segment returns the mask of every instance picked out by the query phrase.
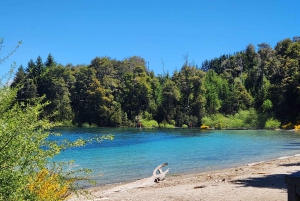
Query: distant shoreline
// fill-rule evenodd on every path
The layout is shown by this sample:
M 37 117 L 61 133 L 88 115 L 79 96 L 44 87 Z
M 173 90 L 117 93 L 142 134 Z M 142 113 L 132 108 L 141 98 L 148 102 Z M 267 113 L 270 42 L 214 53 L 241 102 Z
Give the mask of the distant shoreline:
M 67 128 L 77 128 L 88 129 L 92 129 L 99 128 L 99 129 L 103 128 L 107 129 L 111 128 L 113 129 L 118 128 L 123 129 L 163 129 L 161 130 L 168 129 L 187 129 L 185 130 L 192 129 L 196 129 L 205 131 L 206 130 L 242 130 L 247 130 L 251 131 L 251 130 L 255 131 L 262 130 L 266 130 L 273 131 L 271 130 L 278 131 L 299 131 L 300 133 L 300 130 L 292 129 L 279 129 L 281 128 L 275 129 L 258 129 L 240 128 L 229 128 L 219 129 L 211 128 L 203 129 L 199 127 L 189 127 L 185 128 L 181 127 L 172 127 L 168 128 L 162 127 L 163 128 L 159 127 L 123 127 L 81 127 L 77 126 L 73 125 L 75 126 L 59 126 L 53 127 L 54 129 Z

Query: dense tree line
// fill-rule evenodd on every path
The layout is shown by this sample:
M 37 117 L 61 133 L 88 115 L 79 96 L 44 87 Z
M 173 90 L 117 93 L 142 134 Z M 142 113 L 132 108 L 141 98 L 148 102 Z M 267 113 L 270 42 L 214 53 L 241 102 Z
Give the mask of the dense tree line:
M 269 118 L 277 119 L 283 124 L 300 120 L 300 38 L 295 36 L 292 40 L 288 38 L 278 42 L 274 49 L 266 43 L 259 44 L 256 49 L 252 44 L 248 45 L 244 51 L 240 51 L 230 55 L 223 55 L 214 59 L 204 61 L 200 67 L 189 63 L 187 55 L 180 71 L 174 71 L 172 75 L 168 74 L 156 75 L 146 67 L 146 63 L 143 58 L 135 56 L 121 60 L 112 59 L 108 57 L 95 57 L 89 65 L 59 65 L 50 54 L 44 63 L 41 57 L 37 57 L 36 61 L 30 60 L 26 68 L 20 66 L 13 81 L 12 86 L 22 86 L 17 95 L 17 101 L 26 102 L 38 97 L 45 96 L 44 101 L 50 101 L 42 114 L 57 122 L 69 122 L 81 126 L 86 123 L 101 126 L 133 126 L 142 119 L 153 120 L 178 126 L 185 124 L 197 126 L 201 125 L 204 117 L 212 117 L 219 114 L 226 116 L 237 114 L 241 111 L 254 111 L 260 120 L 265 121 Z M 257 123 L 257 127 L 264 126 Z

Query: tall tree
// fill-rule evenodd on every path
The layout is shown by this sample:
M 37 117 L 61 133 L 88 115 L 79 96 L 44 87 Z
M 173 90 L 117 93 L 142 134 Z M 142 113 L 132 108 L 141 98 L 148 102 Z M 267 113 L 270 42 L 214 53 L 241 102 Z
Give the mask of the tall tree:
M 161 116 L 160 120 L 162 121 L 164 120 L 168 122 L 171 122 L 172 119 L 173 121 L 176 114 L 176 106 L 179 102 L 181 97 L 180 91 L 179 90 L 173 81 L 169 79 L 168 79 L 163 83 L 162 90 L 162 102 L 160 110 L 161 114 L 160 116 Z
M 54 59 L 54 57 L 50 54 L 49 54 L 45 63 L 45 67 L 49 68 L 50 67 L 58 65 L 57 64 Z

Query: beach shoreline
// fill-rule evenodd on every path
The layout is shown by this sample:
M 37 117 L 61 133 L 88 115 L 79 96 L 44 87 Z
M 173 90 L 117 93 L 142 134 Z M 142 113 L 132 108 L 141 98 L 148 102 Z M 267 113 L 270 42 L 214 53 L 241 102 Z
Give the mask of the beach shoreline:
M 94 187 L 88 189 L 89 195 L 85 196 L 73 196 L 69 201 L 82 200 L 112 200 L 116 201 L 123 200 L 129 200 L 133 201 L 144 200 L 154 201 L 167 200 L 201 200 L 205 201 L 214 200 L 272 200 L 276 200 L 280 201 L 287 200 L 287 190 L 284 178 L 289 174 L 300 171 L 300 154 L 282 157 L 272 160 L 259 162 L 236 167 L 223 169 L 214 171 L 210 171 L 191 174 L 168 175 L 164 181 L 155 184 L 151 186 L 145 186 L 130 188 L 123 190 L 110 191 L 131 183 L 112 184 Z

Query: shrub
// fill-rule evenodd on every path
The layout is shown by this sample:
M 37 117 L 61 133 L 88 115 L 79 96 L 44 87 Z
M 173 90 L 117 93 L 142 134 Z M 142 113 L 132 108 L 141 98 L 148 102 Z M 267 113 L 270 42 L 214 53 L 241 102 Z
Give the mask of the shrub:
M 274 129 L 279 128 L 279 127 L 281 123 L 277 120 L 273 118 L 271 118 L 267 120 L 265 124 L 265 128 L 268 129 Z
M 77 171 L 71 171 L 67 173 L 68 177 L 65 177 L 62 172 L 62 165 L 56 173 L 48 172 L 49 160 L 66 148 L 85 145 L 88 142 L 84 140 L 79 140 L 72 142 L 68 142 L 63 140 L 59 142 L 49 141 L 48 137 L 53 134 L 47 131 L 58 124 L 51 123 L 47 117 L 42 118 L 41 114 L 43 110 L 49 103 L 40 98 L 28 99 L 21 102 L 15 100 L 17 93 L 23 86 L 15 86 L 13 89 L 10 85 L 12 73 L 14 69 L 11 69 L 10 74 L 0 78 L 0 170 L 0 200 L 58 200 L 63 199 L 70 189 L 76 191 L 76 186 L 71 185 L 77 180 L 85 179 L 84 177 L 73 175 L 73 173 L 83 173 L 87 171 L 86 169 L 81 169 Z M 0 37 L 0 58 L 3 40 Z M 0 64 L 10 56 L 12 53 L 0 60 Z M 19 47 L 17 46 L 14 51 Z M 97 140 L 101 140 L 99 137 Z
M 215 124 L 215 129 L 220 129 L 220 130 L 225 128 L 224 125 L 224 123 L 223 125 L 220 121 L 219 123 Z
M 203 117 L 202 119 L 202 123 L 209 126 L 210 127 L 215 127 L 216 129 L 235 128 L 257 128 L 258 124 L 258 116 L 254 109 L 249 109 L 251 110 L 242 110 L 237 113 L 238 114 L 233 115 L 225 116 L 221 114 L 216 114 L 209 117 Z
M 148 113 L 150 112 L 144 111 L 142 116 L 143 116 L 144 119 L 148 120 L 152 120 L 153 116 L 152 118 L 152 114 Z
M 272 109 L 273 105 L 271 101 L 271 100 L 268 99 L 264 101 L 262 105 L 263 111 L 266 112 Z
M 213 127 L 217 129 L 224 129 L 224 125 L 228 125 L 230 121 L 229 120 L 229 119 L 221 114 L 216 114 L 209 117 L 206 117 L 202 118 L 202 122 L 203 124 L 208 126 L 212 128 Z
M 88 141 L 81 139 L 73 142 L 69 142 L 62 140 L 58 142 L 48 141 L 49 135 L 55 135 L 47 131 L 51 128 L 57 125 L 52 123 L 46 118 L 41 118 L 41 114 L 42 110 L 48 103 L 42 104 L 43 98 L 31 100 L 27 100 L 31 104 L 19 103 L 15 101 L 16 94 L 18 89 L 14 89 L 2 84 L 0 79 L 0 151 L 0 200 L 50 200 L 46 198 L 49 195 L 63 198 L 68 189 L 74 189 L 71 181 L 81 180 L 86 179 L 76 174 L 72 175 L 68 173 L 69 177 L 64 177 L 62 171 L 58 171 L 53 174 L 46 169 L 49 165 L 49 160 L 66 148 L 78 146 L 84 146 Z M 86 170 L 82 169 L 83 173 Z M 101 140 L 99 137 L 97 140 Z
M 98 125 L 91 123 L 93 124 L 90 124 L 86 122 L 82 124 L 82 127 L 87 128 L 96 128 L 97 126 Z
M 87 128 L 91 127 L 90 126 L 90 124 L 86 122 L 82 124 L 82 127 Z
M 257 120 L 258 118 L 257 127 L 258 128 L 265 128 L 265 125 L 266 121 L 274 116 L 272 113 L 261 113 L 260 115 L 259 113 Z
M 157 128 L 159 126 L 157 121 L 153 120 L 141 120 L 142 126 L 142 127 L 149 128 Z
M 175 125 L 171 124 L 165 124 L 165 128 L 175 128 Z
M 298 130 L 296 131 L 300 130 L 300 125 L 295 125 L 295 130 Z
M 250 109 L 248 110 L 243 110 L 239 111 L 235 116 L 234 114 L 234 119 L 238 119 L 242 121 L 240 127 L 247 128 L 257 128 L 258 126 L 258 117 L 257 113 L 254 109 Z
M 62 200 L 64 199 L 70 194 L 69 187 L 73 182 L 73 180 L 69 180 L 65 179 L 59 174 L 52 172 L 51 173 L 48 169 L 44 168 L 31 178 L 29 180 L 28 188 L 31 193 L 35 195 L 38 200 Z
M 291 129 L 295 128 L 294 127 L 294 124 L 290 122 L 286 124 L 281 127 L 286 130 Z
M 175 128 L 175 126 L 170 124 L 164 123 L 160 123 L 159 126 L 161 128 Z
M 216 122 L 210 117 L 207 116 L 202 118 L 202 123 L 211 127 L 215 127 Z
M 208 126 L 203 124 L 203 126 L 202 124 L 200 128 L 203 129 L 208 129 L 210 127 Z
M 227 122 L 226 127 L 231 128 L 244 128 L 245 126 L 243 119 L 232 117 L 228 123 Z
M 182 128 L 188 128 L 188 125 L 184 124 L 183 123 Z
M 64 120 L 66 121 L 62 121 L 60 124 L 61 127 L 71 127 L 75 126 L 72 122 L 71 120 Z

